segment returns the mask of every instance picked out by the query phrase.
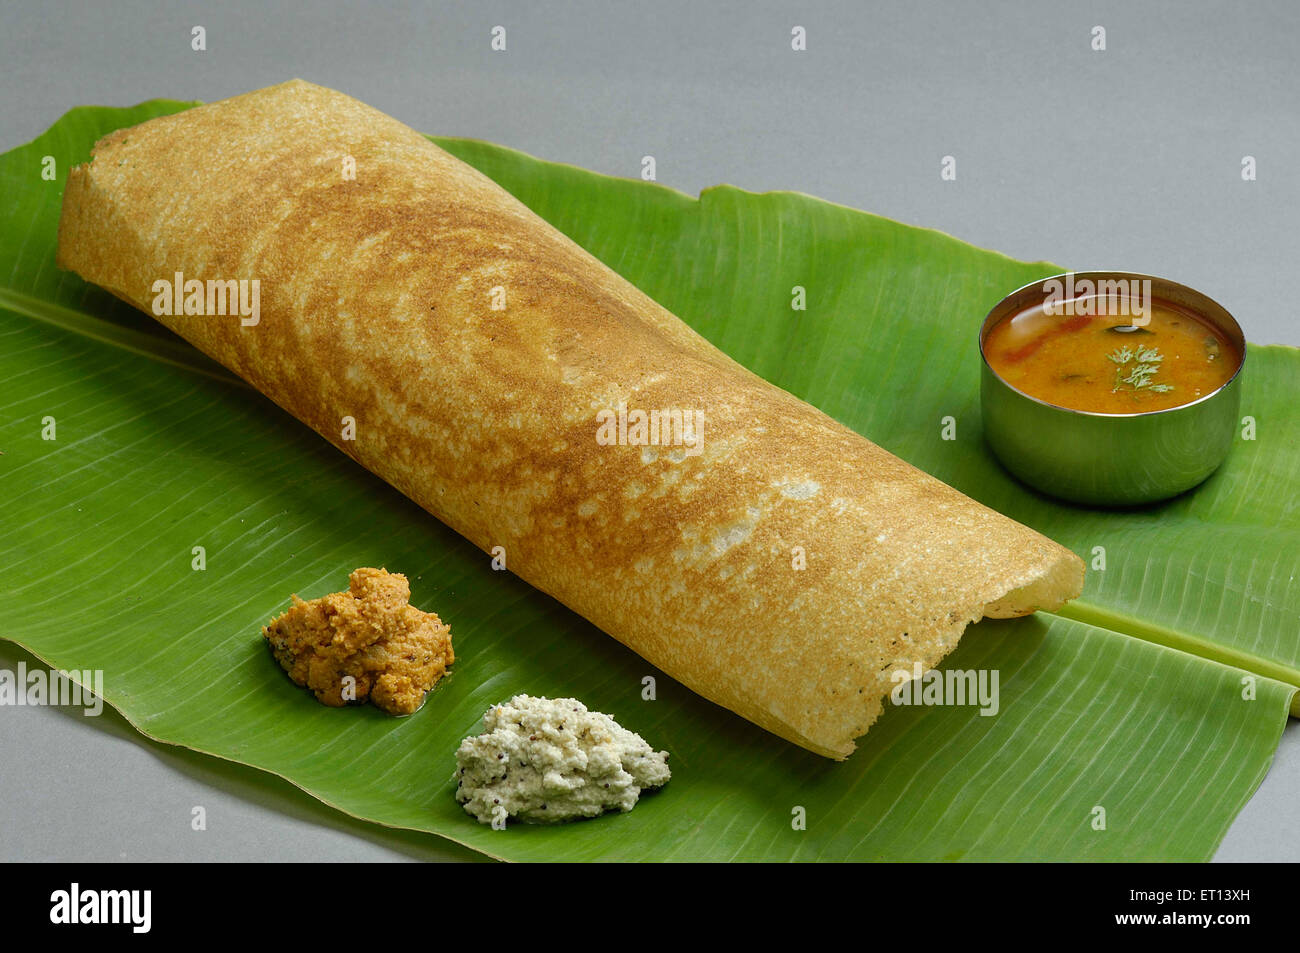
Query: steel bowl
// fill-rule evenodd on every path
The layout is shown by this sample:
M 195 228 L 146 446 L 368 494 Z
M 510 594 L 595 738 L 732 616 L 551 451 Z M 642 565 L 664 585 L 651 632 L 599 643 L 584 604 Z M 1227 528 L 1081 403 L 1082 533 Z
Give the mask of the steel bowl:
M 1182 284 L 1140 273 L 1092 271 L 1050 276 L 1019 288 L 1000 301 L 984 319 L 979 336 L 981 363 L 981 410 L 985 439 L 1005 469 L 1036 490 L 1065 500 L 1092 505 L 1133 506 L 1170 498 L 1200 484 L 1220 466 L 1231 448 L 1239 420 L 1240 392 L 1246 352 L 1243 330 L 1229 312 L 1212 299 Z M 988 333 L 999 322 L 1049 299 L 1049 281 L 1066 282 L 1149 279 L 1152 298 L 1190 311 L 1223 332 L 1240 356 L 1235 372 L 1224 385 L 1192 402 L 1166 409 L 1127 414 L 1081 411 L 1048 403 L 1012 387 L 991 368 L 983 347 Z

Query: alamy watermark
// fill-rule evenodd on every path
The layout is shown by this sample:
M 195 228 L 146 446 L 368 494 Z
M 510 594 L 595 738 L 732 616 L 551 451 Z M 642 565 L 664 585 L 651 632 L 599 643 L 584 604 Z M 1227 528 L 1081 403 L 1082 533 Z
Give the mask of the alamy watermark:
M 72 673 L 41 668 L 28 670 L 25 662 L 19 662 L 16 671 L 0 669 L 0 706 L 49 706 L 82 707 L 87 716 L 97 716 L 103 711 L 102 695 L 104 678 L 102 670 L 80 670 Z
M 1151 319 L 1152 295 L 1150 279 L 1105 279 L 1077 278 L 1072 272 L 1064 274 L 1064 281 L 1058 276 L 1044 281 L 1041 286 L 1044 293 L 1043 310 L 1046 315 L 1095 316 L 1125 316 L 1133 319 L 1128 323 L 1135 327 L 1144 327 Z
M 111 889 L 103 890 L 85 889 L 77 882 L 72 882 L 67 890 L 57 890 L 51 893 L 49 920 L 53 925 L 128 925 L 133 933 L 140 934 L 151 932 L 152 891 L 148 889 Z
M 204 281 L 197 279 L 185 279 L 182 272 L 175 272 L 171 280 L 161 278 L 152 283 L 151 290 L 154 295 L 152 309 L 155 316 L 168 315 L 207 315 L 212 316 L 239 315 L 241 326 L 256 326 L 260 321 L 260 279 L 208 279 Z
M 913 670 L 897 669 L 890 676 L 895 685 L 890 697 L 895 706 L 979 706 L 981 716 L 995 716 L 1000 709 L 999 690 L 1000 674 L 998 670 L 924 670 L 920 661 L 913 663 Z
M 700 454 L 703 437 L 704 413 L 697 409 L 672 408 L 649 410 L 633 409 L 629 411 L 625 402 L 620 401 L 615 410 L 603 409 L 596 414 L 596 442 L 603 446 L 632 446 L 681 447 L 686 457 Z

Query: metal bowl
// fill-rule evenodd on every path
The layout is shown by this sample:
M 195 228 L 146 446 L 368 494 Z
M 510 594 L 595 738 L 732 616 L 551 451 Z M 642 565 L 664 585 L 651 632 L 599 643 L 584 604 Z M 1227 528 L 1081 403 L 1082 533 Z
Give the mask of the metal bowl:
M 1007 384 L 991 367 L 983 349 L 988 332 L 1001 321 L 1049 299 L 1046 284 L 1054 279 L 1063 283 L 1071 276 L 1064 274 L 1041 279 L 1010 293 L 987 314 L 980 331 L 982 421 L 986 440 L 1001 464 L 1025 483 L 1045 493 L 1068 501 L 1096 505 L 1139 505 L 1169 498 L 1196 486 L 1212 474 L 1228 455 L 1238 423 L 1241 384 L 1246 352 L 1244 335 L 1238 323 L 1221 305 L 1193 289 L 1168 280 L 1133 272 L 1073 272 L 1073 281 L 1150 280 L 1151 298 L 1186 309 L 1221 330 L 1241 356 L 1234 374 L 1224 385 L 1192 402 L 1170 408 L 1130 414 L 1116 414 L 1074 410 L 1035 398 Z

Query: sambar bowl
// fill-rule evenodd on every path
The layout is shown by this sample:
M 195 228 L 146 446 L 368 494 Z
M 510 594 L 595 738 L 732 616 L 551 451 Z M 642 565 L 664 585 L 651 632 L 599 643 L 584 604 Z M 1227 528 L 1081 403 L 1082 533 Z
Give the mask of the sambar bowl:
M 1230 451 L 1237 426 L 1246 349 L 1243 331 L 1231 314 L 1211 298 L 1182 284 L 1149 275 L 1128 272 L 1096 271 L 1054 275 L 1026 285 L 1006 296 L 985 317 L 978 336 L 981 358 L 981 414 L 986 441 L 1002 465 L 1021 481 L 1046 494 L 1072 502 L 1101 506 L 1132 506 L 1168 499 L 1199 485 L 1217 469 Z M 1238 364 L 1224 385 L 1187 403 L 1162 409 L 1119 414 L 1080 410 L 1047 402 L 1012 386 L 992 368 L 984 345 L 991 330 L 1001 322 L 1049 300 L 1051 282 L 1081 285 L 1086 278 L 1096 288 L 1103 281 L 1149 282 L 1151 298 L 1189 312 L 1219 330 L 1235 349 Z

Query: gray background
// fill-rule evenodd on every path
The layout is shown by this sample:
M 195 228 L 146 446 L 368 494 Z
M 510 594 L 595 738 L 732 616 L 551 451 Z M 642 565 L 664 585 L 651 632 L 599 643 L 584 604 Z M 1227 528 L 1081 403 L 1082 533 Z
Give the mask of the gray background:
M 1300 147 L 1299 4 L 1289 3 L 683 3 L 251 3 L 4 3 L 0 32 L 0 152 L 29 141 L 75 104 L 129 105 L 153 97 L 214 100 L 296 76 L 343 90 L 426 132 L 477 137 L 614 175 L 637 176 L 642 155 L 655 155 L 659 181 L 691 193 L 723 181 L 753 190 L 794 189 L 946 232 L 1020 258 L 1155 273 L 1192 285 L 1224 303 L 1254 342 L 1300 344 L 1300 327 L 1284 284 L 1295 271 L 1300 182 L 1287 168 Z M 470 859 L 476 855 L 436 838 L 391 831 L 347 819 L 269 775 L 148 741 L 108 709 L 98 719 L 61 709 L 0 708 L 0 859 L 264 860 Z M 1300 728 L 1291 722 L 1269 776 L 1228 833 L 1218 860 L 1300 860 Z M 35 661 L 10 643 L 0 642 L 0 668 Z M 489 50 L 489 30 L 500 23 L 509 31 L 506 53 Z M 207 52 L 190 51 L 190 27 L 207 27 Z M 193 804 L 207 809 L 207 833 L 188 828 Z M 792 25 L 807 29 L 808 51 L 790 51 Z M 939 180 L 944 155 L 957 157 L 957 181 Z M 1106 52 L 1089 48 L 1094 24 L 1107 30 Z M 1257 159 L 1258 181 L 1242 182 L 1241 160 Z

